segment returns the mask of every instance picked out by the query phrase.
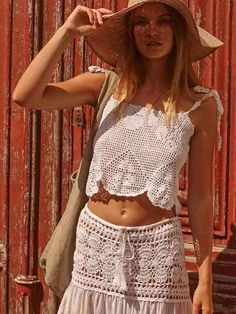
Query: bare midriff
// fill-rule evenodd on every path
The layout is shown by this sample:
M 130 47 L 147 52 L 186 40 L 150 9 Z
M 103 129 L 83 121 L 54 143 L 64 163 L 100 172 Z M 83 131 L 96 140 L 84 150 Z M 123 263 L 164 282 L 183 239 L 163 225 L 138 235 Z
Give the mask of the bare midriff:
M 135 196 L 130 197 L 124 196 L 119 196 L 111 194 L 106 190 L 100 181 L 100 186 L 99 191 L 91 196 L 88 201 L 88 207 L 92 213 L 105 220 L 113 224 L 125 226 L 135 226 L 146 225 L 161 221 L 166 219 L 171 218 L 176 216 L 175 209 L 175 205 L 169 210 L 153 205 L 148 198 L 146 192 L 142 194 Z

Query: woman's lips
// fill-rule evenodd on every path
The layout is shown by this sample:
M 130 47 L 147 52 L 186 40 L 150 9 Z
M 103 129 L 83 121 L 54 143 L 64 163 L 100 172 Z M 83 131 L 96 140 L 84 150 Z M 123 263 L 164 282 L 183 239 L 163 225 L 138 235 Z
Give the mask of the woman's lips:
M 153 41 L 149 42 L 145 45 L 150 46 L 158 46 L 163 45 L 159 42 Z
M 152 48 L 159 47 L 163 44 L 157 43 L 153 44 L 147 44 L 146 46 L 150 48 Z

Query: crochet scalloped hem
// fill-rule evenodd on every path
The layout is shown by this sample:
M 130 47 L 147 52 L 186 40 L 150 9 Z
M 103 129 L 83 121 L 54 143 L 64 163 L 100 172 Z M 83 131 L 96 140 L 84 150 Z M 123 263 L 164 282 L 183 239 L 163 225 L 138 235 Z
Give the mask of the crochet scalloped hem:
M 64 294 L 57 314 L 138 314 L 192 314 L 192 302 L 190 297 L 189 282 L 184 255 L 184 243 L 180 219 L 178 216 L 148 225 L 131 227 L 115 225 L 104 220 L 92 213 L 86 204 L 82 210 L 78 221 L 76 233 L 76 246 L 74 254 L 74 262 L 71 281 Z

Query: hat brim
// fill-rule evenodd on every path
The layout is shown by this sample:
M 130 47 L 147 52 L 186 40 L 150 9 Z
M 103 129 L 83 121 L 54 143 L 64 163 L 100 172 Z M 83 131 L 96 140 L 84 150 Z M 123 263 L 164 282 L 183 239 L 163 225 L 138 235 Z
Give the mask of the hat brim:
M 141 1 L 137 4 L 108 15 L 103 15 L 104 23 L 97 28 L 94 32 L 86 36 L 87 42 L 94 52 L 103 60 L 110 65 L 115 67 L 119 58 L 123 52 L 124 43 L 125 25 L 124 21 L 127 14 L 134 9 L 147 3 L 162 3 L 170 6 L 182 15 L 186 22 L 187 26 L 187 36 L 188 46 L 191 47 L 190 56 L 192 62 L 197 61 L 207 56 L 212 53 L 218 48 L 224 44 L 223 42 L 199 26 L 197 26 L 189 9 L 184 3 L 178 0 L 150 0 L 148 1 Z

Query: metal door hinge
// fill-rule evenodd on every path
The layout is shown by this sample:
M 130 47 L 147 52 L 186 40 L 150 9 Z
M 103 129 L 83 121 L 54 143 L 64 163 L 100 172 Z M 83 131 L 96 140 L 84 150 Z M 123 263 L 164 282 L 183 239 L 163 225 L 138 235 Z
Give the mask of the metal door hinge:
M 16 299 L 18 300 L 16 301 L 19 307 L 19 313 L 30 314 L 34 314 L 38 313 L 39 305 L 42 300 L 42 288 L 41 283 L 37 276 L 18 274 L 16 278 L 14 280 L 16 284 L 16 288 L 17 294 Z
M 26 275 L 18 274 L 16 278 L 14 280 L 17 284 L 17 290 L 19 293 L 28 294 L 32 292 L 32 291 L 35 287 L 35 285 L 40 284 L 40 280 L 37 277 L 37 276 Z
M 78 127 L 83 127 L 84 125 L 84 116 L 83 107 L 82 106 L 74 108 L 73 113 L 73 118 L 72 125 Z

